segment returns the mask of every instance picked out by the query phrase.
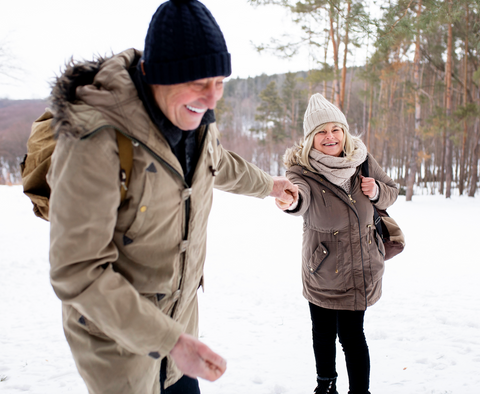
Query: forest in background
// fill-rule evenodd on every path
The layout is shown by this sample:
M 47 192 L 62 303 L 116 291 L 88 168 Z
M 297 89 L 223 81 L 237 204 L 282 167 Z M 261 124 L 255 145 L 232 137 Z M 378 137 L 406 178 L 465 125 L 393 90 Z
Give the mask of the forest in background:
M 273 52 L 280 57 L 289 58 L 307 51 L 310 68 L 307 73 L 288 74 L 274 78 L 257 94 L 261 104 L 255 107 L 254 124 L 245 123 L 247 117 L 239 114 L 237 99 L 250 84 L 238 82 L 234 100 L 230 94 L 236 83 L 230 84 L 219 117 L 230 117 L 224 126 L 224 132 L 236 135 L 239 148 L 247 138 L 258 140 L 258 146 L 251 154 L 252 160 L 271 173 L 281 173 L 281 156 L 285 149 L 302 135 L 301 123 L 308 98 L 318 91 L 334 103 L 346 114 L 352 132 L 363 139 L 369 151 L 400 186 L 408 201 L 412 199 L 415 188 L 424 188 L 431 194 L 441 193 L 450 198 L 453 189 L 473 197 L 478 189 L 480 142 L 480 72 L 479 68 L 480 34 L 480 0 L 408 0 L 365 2 L 353 0 L 248 0 L 253 6 L 274 5 L 285 8 L 300 28 L 300 35 L 286 34 L 282 37 L 272 37 L 269 43 L 257 44 L 257 50 Z M 361 66 L 347 67 L 351 63 L 358 64 L 357 59 L 365 59 Z M 241 105 L 242 110 L 251 113 L 252 107 Z
M 283 174 L 282 155 L 286 149 L 303 136 L 303 116 L 311 93 L 321 93 L 346 113 L 352 134 L 361 136 L 369 150 L 392 178 L 398 183 L 408 200 L 419 190 L 450 197 L 453 191 L 474 197 L 479 184 L 480 126 L 480 69 L 480 0 L 442 1 L 413 0 L 397 1 L 378 1 L 375 13 L 362 1 L 318 0 L 294 1 L 282 0 L 246 0 L 254 6 L 273 4 L 286 9 L 300 28 L 300 35 L 274 38 L 267 44 L 256 44 L 259 51 L 269 51 L 286 58 L 300 55 L 301 51 L 308 52 L 308 70 L 295 73 L 228 80 L 225 84 L 224 98 L 218 103 L 216 113 L 224 145 L 273 175 Z M 32 121 L 40 115 L 48 103 L 40 100 L 20 101 L 0 100 L 0 183 L 19 182 L 18 162 L 23 156 Z

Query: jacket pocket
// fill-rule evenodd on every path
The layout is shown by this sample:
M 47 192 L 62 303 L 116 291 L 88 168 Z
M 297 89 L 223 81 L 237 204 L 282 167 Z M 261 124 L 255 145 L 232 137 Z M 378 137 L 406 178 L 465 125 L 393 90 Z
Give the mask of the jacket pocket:
M 319 268 L 323 262 L 328 256 L 329 255 L 329 251 L 326 246 L 322 243 L 319 244 L 317 248 L 316 248 L 307 265 L 308 265 L 308 269 L 311 274 L 315 273 Z
M 98 328 L 93 322 L 88 319 L 74 308 L 73 307 L 74 313 L 75 318 L 77 322 L 77 323 L 81 325 L 85 331 L 87 331 L 90 335 L 105 339 L 111 340 L 111 338 L 109 337 Z
M 306 276 L 313 286 L 317 286 L 322 289 L 331 290 L 346 290 L 345 279 L 343 269 L 343 250 L 341 242 L 323 242 L 318 245 L 310 259 L 307 263 L 305 269 L 309 272 Z
M 135 217 L 132 223 L 124 235 L 124 245 L 127 245 L 135 240 L 144 223 L 149 212 L 150 203 L 152 198 L 156 180 L 157 178 L 157 172 L 149 170 L 151 166 L 146 169 L 144 190 L 143 191 L 142 196 L 136 209 Z
M 328 195 L 327 197 L 327 193 L 325 189 L 322 189 L 322 199 L 324 203 L 325 207 L 331 207 L 330 199 Z

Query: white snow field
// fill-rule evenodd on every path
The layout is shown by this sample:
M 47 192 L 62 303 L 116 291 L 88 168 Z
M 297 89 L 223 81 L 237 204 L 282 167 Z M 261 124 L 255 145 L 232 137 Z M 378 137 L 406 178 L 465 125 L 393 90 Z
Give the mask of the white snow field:
M 365 328 L 371 356 L 371 394 L 480 394 L 480 268 L 479 245 L 480 198 L 454 197 L 448 200 L 441 196 L 414 196 L 413 202 L 406 203 L 402 196 L 389 211 L 406 233 L 407 247 L 402 254 L 387 262 L 382 299 L 367 311 Z M 302 219 L 287 216 L 276 208 L 272 199 L 259 200 L 215 191 L 214 204 L 210 220 L 204 294 L 200 291 L 201 339 L 228 360 L 228 368 L 224 376 L 214 383 L 201 381 L 202 394 L 311 394 L 315 386 L 315 373 L 308 306 L 301 294 L 300 263 Z M 48 245 L 49 224 L 33 216 L 29 199 L 22 194 L 21 186 L 0 186 L 0 393 L 87 394 L 86 387 L 77 372 L 62 330 L 60 304 L 49 283 Z M 348 386 L 343 353 L 338 345 L 337 361 L 339 394 L 347 394 Z

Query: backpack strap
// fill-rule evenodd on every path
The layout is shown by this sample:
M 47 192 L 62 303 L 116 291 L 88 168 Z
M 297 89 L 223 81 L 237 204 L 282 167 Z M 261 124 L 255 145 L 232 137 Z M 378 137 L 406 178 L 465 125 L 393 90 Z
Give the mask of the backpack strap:
M 133 146 L 131 140 L 123 134 L 118 131 L 116 131 L 117 140 L 119 152 L 120 165 L 120 169 L 121 193 L 121 203 L 123 203 L 126 197 L 126 192 L 128 189 L 132 167 L 133 167 Z

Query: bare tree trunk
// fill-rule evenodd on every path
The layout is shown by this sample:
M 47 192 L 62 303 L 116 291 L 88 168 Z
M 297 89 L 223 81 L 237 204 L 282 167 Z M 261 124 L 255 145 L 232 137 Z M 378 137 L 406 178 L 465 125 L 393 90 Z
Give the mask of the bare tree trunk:
M 472 158 L 470 168 L 470 187 L 468 195 L 470 197 L 474 197 L 477 189 L 478 178 L 478 169 L 480 150 L 479 135 L 478 137 L 479 131 L 479 120 L 477 117 L 475 124 L 475 133 L 476 137 L 473 145 L 472 154 Z
M 356 69 L 353 69 L 353 70 L 351 73 L 348 89 L 347 96 L 347 104 L 345 112 L 344 111 L 346 118 L 347 116 L 349 111 L 351 99 L 351 96 L 353 81 Z
M 453 161 L 453 143 L 451 137 L 451 127 L 452 101 L 452 83 L 453 41 L 452 23 L 449 20 L 448 25 L 447 49 L 446 70 L 445 68 L 446 101 L 446 118 L 447 124 L 445 154 L 445 194 L 446 198 L 451 198 L 451 188 L 453 177 L 452 165 Z M 449 14 L 451 14 L 452 8 L 452 0 L 448 0 L 448 8 Z
M 385 172 L 389 168 L 390 168 L 388 161 L 388 140 L 385 138 L 383 142 L 383 147 L 382 149 L 383 155 L 381 163 L 382 168 Z
M 368 82 L 366 80 L 364 86 L 365 98 L 363 102 L 363 125 L 362 134 L 365 134 L 367 129 L 367 98 L 366 94 L 368 86 Z
M 382 98 L 388 95 L 388 81 L 384 79 L 381 79 L 379 95 L 376 101 L 378 109 L 379 115 L 383 112 L 385 113 L 381 118 L 381 122 L 379 121 L 376 128 L 374 130 L 373 136 L 373 142 L 371 148 L 371 154 L 379 158 L 376 160 L 381 162 L 382 156 L 378 149 L 382 150 L 383 144 L 378 144 L 385 138 L 385 133 L 384 133 L 386 121 L 387 110 L 386 112 L 383 103 L 386 101 Z M 377 147 L 381 145 L 380 148 Z M 380 119 L 380 115 L 378 118 Z
M 368 118 L 367 133 L 366 137 L 367 147 L 367 151 L 370 152 L 370 146 L 371 126 L 371 122 L 373 110 L 373 82 L 371 82 L 370 90 L 369 107 Z
M 420 140 L 421 112 L 420 92 L 421 86 L 420 63 L 420 28 L 417 26 L 416 42 L 414 64 L 414 80 L 416 85 L 415 90 L 415 126 L 409 166 L 409 175 L 406 184 L 407 188 L 406 193 L 406 201 L 411 201 L 412 199 L 416 175 L 418 171 L 417 160 L 418 162 L 418 155 Z M 417 21 L 419 20 L 422 8 L 422 0 L 419 0 L 417 12 Z
M 465 161 L 468 130 L 467 120 L 465 118 L 464 123 L 464 127 L 460 165 L 459 190 L 459 194 L 462 195 L 464 190 L 466 165 Z M 468 47 L 469 43 L 468 41 L 469 19 L 469 13 L 468 4 L 466 4 L 466 26 L 465 47 L 464 70 L 464 104 L 466 107 L 468 100 Z
M 472 157 L 470 165 L 470 187 L 468 197 L 474 197 L 477 189 L 478 175 L 478 168 L 480 152 L 480 119 L 477 117 L 475 121 L 474 128 L 473 136 Z M 480 89 L 477 89 L 477 102 L 480 101 Z
M 445 127 L 443 132 L 442 139 L 442 159 L 440 173 L 440 182 L 439 193 L 444 195 L 445 191 L 445 182 L 446 152 L 446 146 L 447 134 L 446 127 Z
M 347 62 L 349 31 L 349 20 L 351 9 L 351 0 L 348 0 L 345 32 L 344 49 L 344 53 L 342 73 L 342 78 L 340 96 L 340 109 L 343 110 L 345 106 L 345 88 L 346 84 L 347 66 L 346 67 Z
M 310 78 L 309 83 L 308 89 L 309 91 L 308 98 L 309 98 L 314 94 L 313 91 L 313 84 Z
M 332 42 L 334 53 L 334 78 L 333 82 L 334 98 L 334 102 L 336 106 L 342 110 L 340 102 L 340 89 L 338 77 L 339 72 L 338 65 L 338 47 L 339 43 L 337 39 L 336 41 L 335 35 L 334 24 L 333 26 L 334 11 L 333 4 L 330 11 L 330 35 Z
M 325 39 L 324 58 L 324 65 L 328 64 L 327 63 L 328 47 L 328 46 L 330 38 L 330 35 L 327 30 L 326 33 Z M 326 78 L 323 82 L 323 95 L 326 99 L 327 97 L 327 82 Z
M 295 98 L 295 94 L 296 93 L 292 92 L 291 103 L 291 115 L 292 113 L 290 136 L 293 143 L 296 138 L 296 129 L 297 115 Z

